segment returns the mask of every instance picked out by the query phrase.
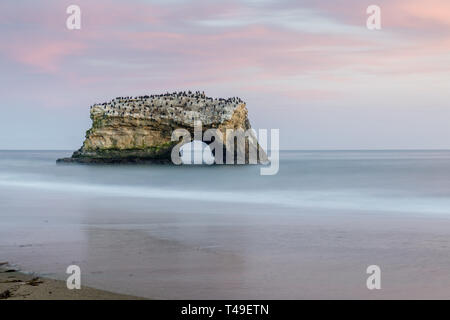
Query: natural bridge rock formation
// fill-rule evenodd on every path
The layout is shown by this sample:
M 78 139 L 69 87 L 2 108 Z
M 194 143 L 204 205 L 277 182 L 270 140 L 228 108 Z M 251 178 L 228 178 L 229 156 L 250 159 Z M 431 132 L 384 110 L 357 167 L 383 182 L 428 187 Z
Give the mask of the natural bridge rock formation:
M 241 129 L 245 131 L 251 128 L 245 103 L 240 98 L 231 98 L 227 99 L 206 97 L 202 92 L 177 92 L 175 93 L 135 97 L 118 97 L 109 102 L 91 105 L 90 116 L 93 122 L 92 127 L 86 133 L 86 138 L 82 147 L 69 158 L 59 159 L 58 162 L 107 163 L 146 162 L 171 162 L 171 150 L 175 145 L 179 145 L 179 141 L 172 141 L 172 132 L 176 129 L 185 129 L 189 131 L 194 141 L 194 121 L 201 121 L 202 133 L 209 129 L 218 129 L 223 135 L 222 141 L 224 146 L 222 154 L 223 159 L 231 153 L 235 160 L 239 150 L 245 154 L 245 163 L 249 163 L 249 149 L 258 150 L 257 163 L 268 163 L 267 154 L 259 145 L 255 135 L 251 135 L 243 145 L 238 143 L 230 144 L 231 139 L 227 139 L 227 129 Z M 218 163 L 217 155 L 213 152 Z

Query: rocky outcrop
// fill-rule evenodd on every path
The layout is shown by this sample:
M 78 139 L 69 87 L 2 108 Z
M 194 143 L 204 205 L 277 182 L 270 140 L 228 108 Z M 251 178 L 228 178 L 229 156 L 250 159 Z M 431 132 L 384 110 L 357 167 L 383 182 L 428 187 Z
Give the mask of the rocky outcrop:
M 92 127 L 86 133 L 86 138 L 82 147 L 69 158 L 59 159 L 58 162 L 113 163 L 132 162 L 170 162 L 172 148 L 180 142 L 171 140 L 172 132 L 176 129 L 186 129 L 194 136 L 194 121 L 201 121 L 203 132 L 209 129 L 218 129 L 223 135 L 224 152 L 223 157 L 230 153 L 236 154 L 237 149 L 232 149 L 227 138 L 227 129 L 241 129 L 245 131 L 251 128 L 245 103 L 239 98 L 222 99 L 206 97 L 202 92 L 178 92 L 176 93 L 135 97 L 118 97 L 109 102 L 92 105 L 90 111 L 90 116 L 92 120 Z M 257 163 L 267 163 L 266 153 L 259 145 L 255 136 L 251 136 L 244 146 L 246 157 L 245 163 L 249 163 L 248 158 L 248 150 L 253 147 L 258 149 Z

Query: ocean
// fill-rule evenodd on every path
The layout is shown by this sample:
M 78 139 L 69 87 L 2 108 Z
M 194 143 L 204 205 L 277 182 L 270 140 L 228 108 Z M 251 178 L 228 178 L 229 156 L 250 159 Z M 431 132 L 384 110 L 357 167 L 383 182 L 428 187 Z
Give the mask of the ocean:
M 372 298 L 449 297 L 450 276 L 450 151 L 280 151 L 280 171 L 274 176 L 260 176 L 260 166 L 87 165 L 56 164 L 55 159 L 70 156 L 70 151 L 0 151 L 0 261 L 8 261 L 24 270 L 57 279 L 66 279 L 66 267 L 73 264 L 80 265 L 83 285 L 118 292 L 159 299 L 231 299 Z M 383 289 L 376 292 L 366 289 L 366 266 L 380 265 L 383 275 Z

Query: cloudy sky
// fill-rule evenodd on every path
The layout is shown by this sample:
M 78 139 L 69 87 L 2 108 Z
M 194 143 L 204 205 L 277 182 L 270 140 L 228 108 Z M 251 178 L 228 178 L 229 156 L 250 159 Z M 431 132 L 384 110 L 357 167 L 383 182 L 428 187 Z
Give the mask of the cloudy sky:
M 80 147 L 86 130 L 90 126 L 89 105 L 119 96 L 148 94 L 176 90 L 204 90 L 207 95 L 221 97 L 238 96 L 246 101 L 253 128 L 279 128 L 282 149 L 419 149 L 450 148 L 450 0 L 314 0 L 276 1 L 238 0 L 234 1 L 142 0 L 58 0 L 1 0 L 0 5 L 0 149 L 76 149 Z M 366 29 L 366 9 L 371 3 L 381 7 L 382 29 L 373 31 Z M 81 7 L 82 30 L 67 30 L 66 25 L 66 9 L 71 3 Z

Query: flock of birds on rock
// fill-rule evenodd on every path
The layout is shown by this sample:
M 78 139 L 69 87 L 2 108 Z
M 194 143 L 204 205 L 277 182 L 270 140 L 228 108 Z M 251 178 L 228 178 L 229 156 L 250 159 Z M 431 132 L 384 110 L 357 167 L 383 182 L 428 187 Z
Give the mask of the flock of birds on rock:
M 204 103 L 201 107 L 205 112 L 208 105 L 206 102 L 210 103 L 209 107 L 216 112 L 216 107 L 221 108 L 228 104 L 239 104 L 244 102 L 240 98 L 234 97 L 226 99 L 222 98 L 216 98 L 206 97 L 205 92 L 195 91 L 180 91 L 176 92 L 153 95 L 117 97 L 110 102 L 106 102 L 94 105 L 90 107 L 91 109 L 95 106 L 102 106 L 105 111 L 104 116 L 129 116 L 129 112 L 134 113 L 143 113 L 147 115 L 154 115 L 151 111 L 156 105 L 165 106 L 174 105 L 168 101 L 177 101 L 176 106 L 186 107 L 203 102 Z M 224 114 L 224 110 L 218 110 L 220 114 Z M 175 114 L 171 113 L 172 117 Z

